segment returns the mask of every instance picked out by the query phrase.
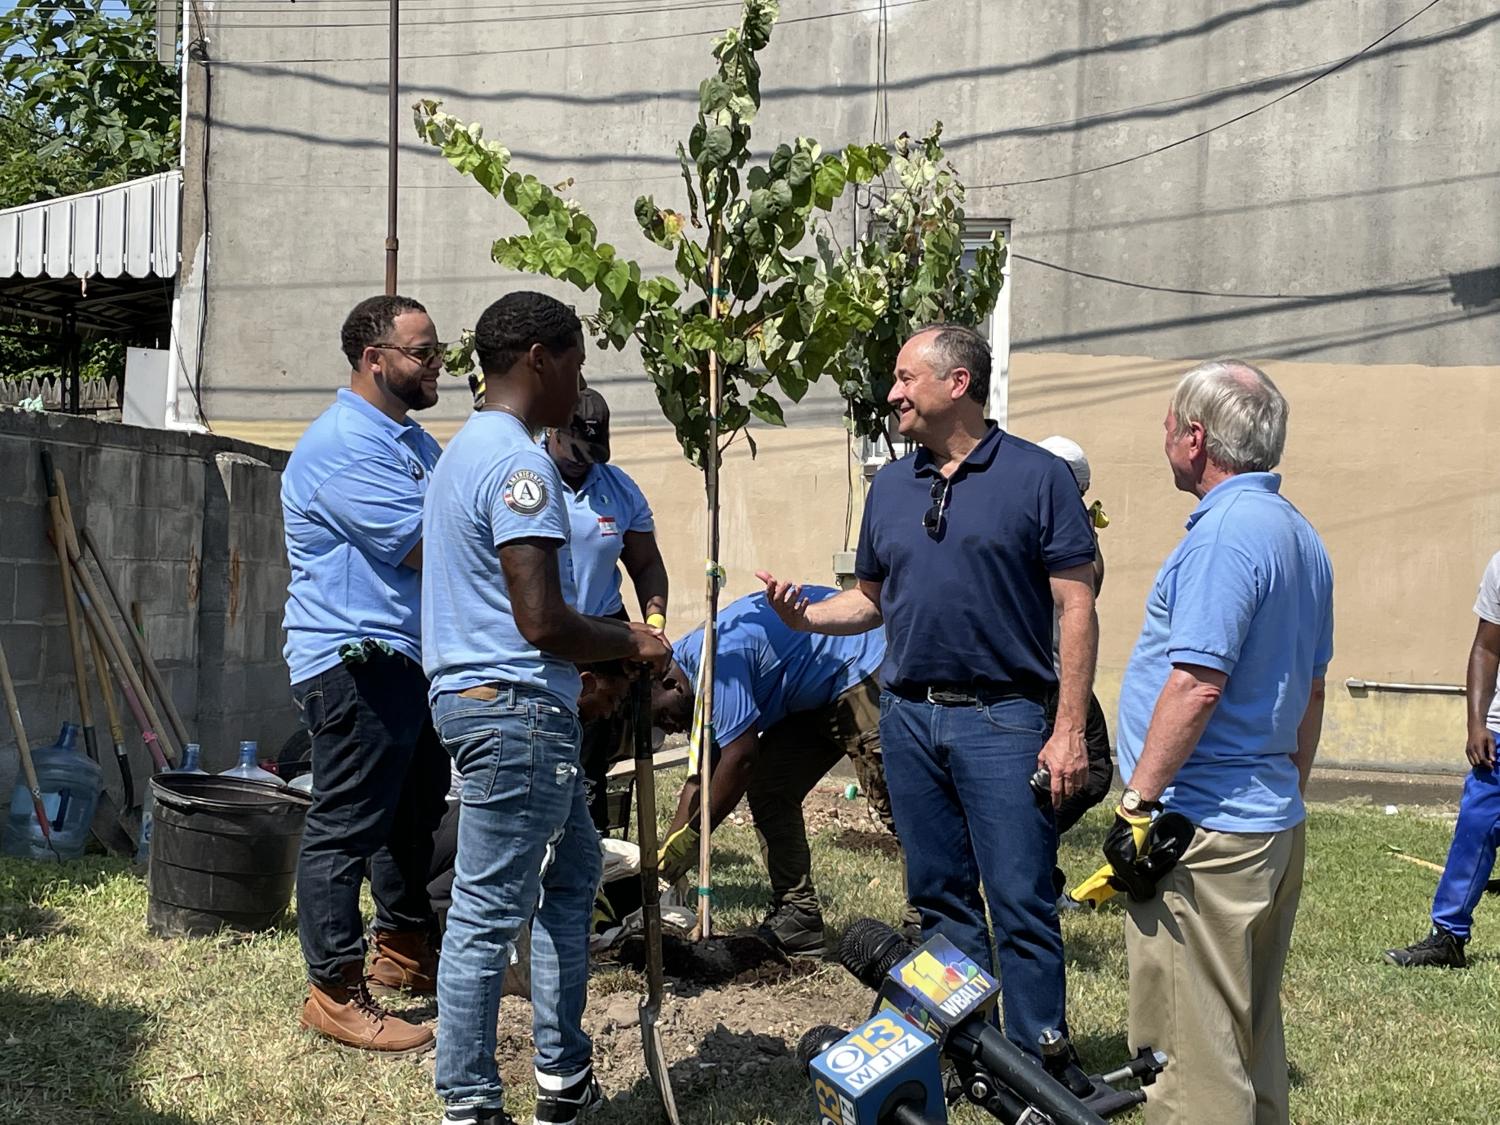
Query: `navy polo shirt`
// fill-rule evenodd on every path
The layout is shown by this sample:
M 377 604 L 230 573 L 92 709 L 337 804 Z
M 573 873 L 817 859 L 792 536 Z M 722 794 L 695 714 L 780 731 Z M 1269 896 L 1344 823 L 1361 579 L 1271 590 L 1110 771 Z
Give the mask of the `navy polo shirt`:
M 867 496 L 856 561 L 857 578 L 880 583 L 888 651 L 880 673 L 883 686 L 898 694 L 915 694 L 928 687 L 1041 696 L 1057 683 L 1052 658 L 1053 603 L 1049 574 L 1093 562 L 1096 544 L 1079 490 L 1064 460 L 993 425 L 952 475 L 943 522 L 935 535 L 925 530 L 923 518 L 934 505 L 933 484 L 942 478 L 927 449 L 920 449 L 880 470 Z

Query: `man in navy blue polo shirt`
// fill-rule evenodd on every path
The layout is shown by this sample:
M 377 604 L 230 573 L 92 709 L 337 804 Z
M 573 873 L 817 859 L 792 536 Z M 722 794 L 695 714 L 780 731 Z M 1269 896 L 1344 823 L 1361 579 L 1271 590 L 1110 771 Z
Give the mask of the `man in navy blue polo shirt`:
M 1105 852 L 1118 872 L 1151 846 L 1150 819 L 1163 810 L 1184 816 L 1195 828 L 1179 862 L 1156 883 L 1132 887 L 1125 934 L 1129 969 L 1129 1038 L 1132 1046 L 1153 1045 L 1173 1059 L 1146 1102 L 1148 1125 L 1185 1125 L 1214 1121 L 1283 1125 L 1290 1117 L 1279 991 L 1303 878 L 1305 815 L 1302 795 L 1320 739 L 1326 669 L 1333 651 L 1333 575 L 1317 531 L 1281 494 L 1277 466 L 1285 441 L 1288 403 L 1264 372 L 1239 361 L 1201 364 L 1181 379 L 1165 418 L 1165 451 L 1177 488 L 1198 497 L 1184 536 L 1163 565 L 1148 596 L 1144 624 L 1122 681 L 1117 738 L 1120 771 L 1126 785 Z
M 301 1024 L 348 1046 L 385 1051 L 420 1049 L 433 1041 L 430 1029 L 404 1021 L 376 1006 L 366 990 L 365 947 L 359 897 L 367 862 L 375 907 L 373 980 L 429 993 L 435 988 L 436 922 L 425 888 L 434 832 L 443 815 L 448 767 L 431 722 L 419 643 L 423 499 L 440 447 L 408 414 L 435 404 L 444 348 L 424 307 L 410 298 L 382 295 L 357 304 L 342 326 L 342 347 L 352 369 L 350 384 L 299 440 L 281 480 L 284 525 L 291 575 L 284 621 L 292 691 L 312 740 L 313 801 L 302 837 L 297 879 L 299 935 L 311 985 Z
M 885 622 L 888 652 L 882 668 L 881 737 L 896 826 L 906 852 L 909 899 L 922 913 L 924 935 L 941 933 L 981 965 L 1000 970 L 1006 1035 L 1035 1056 L 1041 1031 L 1066 1028 L 1063 950 L 1053 880 L 1057 843 L 1053 807 L 1082 788 L 1088 768 L 1085 733 L 1097 643 L 1093 580 L 1094 536 L 1075 481 L 1064 461 L 985 420 L 991 357 L 985 340 L 968 328 L 940 325 L 920 330 L 902 347 L 891 394 L 901 434 L 921 448 L 878 472 L 867 498 L 856 563 L 857 588 L 811 603 L 799 588 L 762 573 L 770 600 L 790 626 L 816 632 L 853 634 Z M 1039 765 L 1050 771 L 1052 802 L 1037 801 L 1028 784 Z M 1061 683 L 1052 656 L 1054 605 L 1059 609 Z M 992 959 L 986 900 L 996 933 Z M 1057 699 L 1055 724 L 1046 718 L 1052 696 Z

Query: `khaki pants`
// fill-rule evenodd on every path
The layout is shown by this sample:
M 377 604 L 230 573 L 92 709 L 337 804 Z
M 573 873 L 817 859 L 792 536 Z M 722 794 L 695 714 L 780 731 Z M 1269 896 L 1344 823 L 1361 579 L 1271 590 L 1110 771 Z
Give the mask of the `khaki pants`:
M 1163 1075 L 1149 1088 L 1144 1120 L 1150 1125 L 1284 1125 L 1288 1122 L 1288 1078 L 1279 992 L 1302 884 L 1306 824 L 1279 833 L 1237 834 L 1198 829 L 1182 860 L 1159 884 L 1157 896 L 1146 903 L 1127 903 L 1126 941 L 1130 982 L 1129 1040 L 1132 1051 L 1146 1044 L 1166 1052 L 1170 1061 Z
M 879 686 L 868 677 L 846 691 L 825 708 L 793 714 L 761 734 L 756 766 L 746 796 L 760 841 L 771 884 L 773 908 L 786 903 L 817 913 L 820 908 L 811 877 L 811 858 L 801 805 L 810 791 L 845 756 L 851 760 L 860 787 L 873 811 L 895 836 L 879 738 Z M 918 916 L 909 907 L 908 914 L 914 921 Z

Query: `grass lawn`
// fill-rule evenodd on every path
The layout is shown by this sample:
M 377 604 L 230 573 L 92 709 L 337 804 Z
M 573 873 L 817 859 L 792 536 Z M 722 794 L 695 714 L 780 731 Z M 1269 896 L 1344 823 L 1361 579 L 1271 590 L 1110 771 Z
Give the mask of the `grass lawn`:
M 0 1122 L 274 1123 L 436 1122 L 429 1059 L 379 1060 L 331 1047 L 296 1029 L 294 1017 L 305 990 L 294 925 L 251 938 L 161 941 L 146 934 L 144 882 L 121 861 L 89 859 L 62 866 L 0 860 Z M 1483 903 L 1468 972 L 1402 972 L 1380 963 L 1381 949 L 1422 935 L 1436 875 L 1387 855 L 1385 843 L 1441 863 L 1452 827 L 1448 818 L 1343 805 L 1316 807 L 1310 825 L 1307 883 L 1288 970 L 1285 995 L 1295 1121 L 1309 1123 L 1486 1122 L 1496 1119 L 1494 1091 L 1500 1078 L 1500 904 Z M 684 1122 L 799 1122 L 813 1119 L 807 1085 L 781 1045 L 812 1023 L 854 1021 L 869 998 L 836 965 L 771 984 L 667 999 L 674 1079 Z M 1125 1055 L 1122 926 L 1118 911 L 1066 915 L 1071 1022 L 1086 1063 L 1098 1067 Z M 875 850 L 837 847 L 837 826 L 825 826 L 815 840 L 815 872 L 833 930 L 864 914 L 896 919 L 900 875 L 893 860 Z M 593 1016 L 602 1080 L 614 1101 L 592 1119 L 600 1125 L 656 1120 L 639 1078 L 613 1081 L 609 1058 L 638 1057 L 638 1032 L 599 1023 L 609 993 L 636 992 L 638 977 L 617 967 L 597 974 Z M 750 826 L 727 824 L 716 841 L 725 924 L 751 923 L 763 907 L 763 879 Z M 1106 818 L 1098 810 L 1066 839 L 1064 863 L 1075 878 L 1093 869 Z M 501 1038 L 507 1074 L 526 1074 L 525 1027 Z M 830 792 L 819 793 L 820 807 L 855 824 L 863 802 L 840 806 Z M 512 1083 L 512 1113 L 529 1113 L 531 1088 L 525 1080 Z M 663 808 L 678 779 L 664 775 Z M 965 1109 L 954 1120 L 986 1120 Z

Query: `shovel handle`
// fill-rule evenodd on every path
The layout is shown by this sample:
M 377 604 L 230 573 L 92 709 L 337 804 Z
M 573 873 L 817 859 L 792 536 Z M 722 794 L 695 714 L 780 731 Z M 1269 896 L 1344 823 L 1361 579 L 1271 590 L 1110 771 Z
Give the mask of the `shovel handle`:
M 28 739 L 24 727 L 3 643 L 0 643 L 0 689 L 3 693 L 7 711 L 16 739 L 24 778 L 31 795 L 34 811 L 44 839 L 50 841 L 51 829 L 47 819 Z

